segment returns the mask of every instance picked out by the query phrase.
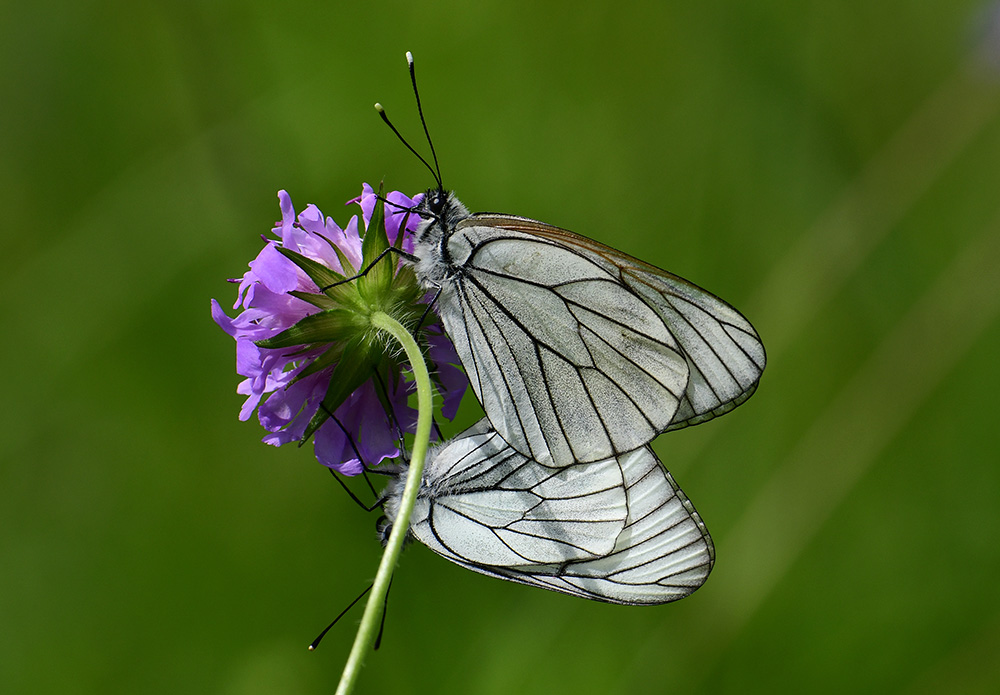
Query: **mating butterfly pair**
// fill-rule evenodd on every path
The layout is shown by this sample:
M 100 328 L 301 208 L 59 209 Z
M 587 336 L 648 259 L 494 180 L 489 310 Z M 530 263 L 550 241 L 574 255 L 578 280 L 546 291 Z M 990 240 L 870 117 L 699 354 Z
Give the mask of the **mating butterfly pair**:
M 703 584 L 714 563 L 714 546 L 701 518 L 648 446 L 659 433 L 700 423 L 732 410 L 752 396 L 766 363 L 764 348 L 753 326 L 732 306 L 683 279 L 588 238 L 531 219 L 491 213 L 472 214 L 442 185 L 439 171 L 429 166 L 436 182 L 415 211 L 424 219 L 415 235 L 413 261 L 420 284 L 437 292 L 436 307 L 487 417 L 479 424 L 430 452 L 409 532 L 417 539 L 449 560 L 481 573 L 593 599 L 626 604 L 657 604 L 682 598 Z M 394 520 L 405 478 L 401 474 L 386 490 L 385 512 Z M 416 93 L 412 56 L 407 56 Z

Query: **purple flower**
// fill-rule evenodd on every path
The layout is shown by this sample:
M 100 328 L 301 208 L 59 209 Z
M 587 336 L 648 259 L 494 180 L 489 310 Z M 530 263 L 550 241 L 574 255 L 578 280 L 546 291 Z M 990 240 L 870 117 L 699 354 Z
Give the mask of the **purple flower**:
M 397 362 L 400 351 L 376 334 L 367 321 L 372 311 L 383 310 L 412 330 L 424 315 L 427 299 L 405 261 L 382 260 L 396 268 L 391 277 L 372 273 L 349 283 L 334 284 L 356 275 L 390 244 L 410 253 L 413 233 L 421 219 L 408 211 L 420 201 L 396 192 L 389 193 L 383 211 L 372 188 L 364 183 L 362 195 L 349 203 L 360 203 L 366 238 L 360 237 L 357 215 L 343 229 L 312 204 L 296 216 L 289 194 L 282 190 L 278 195 L 283 219 L 271 230 L 277 239 L 265 239 L 265 245 L 239 283 L 235 308 L 242 311 L 231 319 L 213 298 L 212 315 L 217 324 L 236 340 L 237 372 L 245 378 L 236 390 L 247 397 L 238 417 L 246 421 L 256 408 L 260 424 L 269 432 L 262 441 L 275 446 L 312 437 L 317 460 L 337 471 L 351 476 L 384 459 L 399 456 L 401 433 L 415 431 L 416 411 L 406 404 L 414 387 L 403 376 L 407 365 Z M 442 414 L 452 419 L 467 385 L 453 346 L 431 314 L 420 331 L 437 386 L 443 397 Z

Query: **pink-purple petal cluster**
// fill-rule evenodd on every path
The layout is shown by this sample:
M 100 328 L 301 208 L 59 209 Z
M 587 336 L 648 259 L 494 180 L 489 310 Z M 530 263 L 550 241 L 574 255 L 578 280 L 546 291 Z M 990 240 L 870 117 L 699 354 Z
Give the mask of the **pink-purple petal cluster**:
M 255 342 L 275 336 L 321 309 L 288 293 L 292 291 L 315 293 L 320 290 L 304 271 L 278 250 L 279 246 L 319 262 L 341 274 L 352 275 L 362 264 L 362 246 L 357 215 L 343 229 L 312 204 L 296 216 L 290 197 L 283 189 L 278 195 L 283 219 L 272 230 L 277 239 L 269 239 L 240 282 L 235 308 L 242 311 L 231 319 L 213 298 L 212 319 L 237 342 L 237 372 L 245 378 L 236 390 L 247 397 L 240 411 L 240 420 L 247 420 L 256 408 L 261 425 L 269 432 L 262 441 L 275 446 L 300 440 L 328 389 L 333 366 L 295 380 L 328 346 L 320 346 L 304 352 L 302 346 L 277 349 L 260 348 Z M 392 413 L 386 413 L 370 380 L 353 392 L 313 434 L 315 455 L 322 464 L 347 475 L 359 474 L 363 467 L 400 455 L 397 426 L 410 433 L 415 429 L 416 411 L 407 405 L 412 383 L 400 377 L 384 384 Z M 467 382 L 452 344 L 435 323 L 426 330 L 429 354 L 444 399 L 442 415 L 453 418 Z M 387 237 L 392 244 L 403 227 L 403 250 L 412 251 L 411 235 L 421 221 L 416 214 L 406 212 L 420 201 L 392 191 L 384 208 Z M 367 228 L 377 201 L 373 189 L 365 183 L 362 195 L 350 202 L 361 204 L 363 225 Z M 355 268 L 343 269 L 331 243 L 335 245 Z

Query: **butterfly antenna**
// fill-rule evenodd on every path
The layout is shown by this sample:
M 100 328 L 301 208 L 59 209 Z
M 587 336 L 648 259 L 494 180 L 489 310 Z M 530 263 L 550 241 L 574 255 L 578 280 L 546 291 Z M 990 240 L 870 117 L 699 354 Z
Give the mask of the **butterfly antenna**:
M 369 585 L 366 589 L 351 602 L 317 637 L 308 647 L 308 651 L 315 651 L 321 641 L 332 627 L 357 603 L 370 591 L 373 585 Z
M 391 122 L 388 117 L 384 109 L 380 103 L 376 103 L 375 108 L 384 122 L 387 124 L 397 137 L 404 145 L 408 149 L 428 168 L 437 183 L 440 189 L 441 185 L 440 177 L 430 165 L 405 139 Z
M 413 57 L 411 52 L 407 51 L 406 56 L 409 72 L 418 110 L 418 114 L 426 136 L 432 155 L 436 171 L 435 179 L 437 180 L 439 190 L 443 190 L 442 178 L 440 172 L 439 162 L 436 156 L 436 152 L 422 111 L 422 107 L 415 75 L 415 66 Z

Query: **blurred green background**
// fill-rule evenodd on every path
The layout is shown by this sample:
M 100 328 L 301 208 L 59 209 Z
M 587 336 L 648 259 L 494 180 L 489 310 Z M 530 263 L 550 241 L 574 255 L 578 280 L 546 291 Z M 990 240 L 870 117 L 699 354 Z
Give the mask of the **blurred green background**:
M 43 0 L 0 7 L 0 201 L 3 241 L 3 396 L 0 446 L 0 690 L 11 693 L 331 693 L 347 654 L 359 610 L 311 655 L 304 647 L 373 577 L 379 555 L 372 515 L 357 510 L 306 449 L 264 447 L 257 423 L 239 423 L 233 342 L 209 320 L 210 296 L 231 307 L 236 289 L 222 280 L 241 275 L 279 213 L 275 191 L 286 187 L 299 209 L 312 201 L 343 224 L 354 211 L 340 207 L 367 180 L 414 193 L 431 184 L 428 174 L 380 122 L 370 105 L 381 100 L 400 128 L 422 146 L 402 54 L 412 49 L 445 180 L 472 209 L 516 212 L 576 230 L 694 280 L 741 308 L 762 334 L 771 359 L 758 394 L 728 417 L 657 439 L 655 448 L 702 513 L 715 538 L 719 561 L 705 588 L 678 604 L 643 609 L 603 605 L 477 576 L 413 546 L 396 574 L 383 648 L 368 658 L 358 693 L 996 692 L 1000 687 L 1000 471 L 996 447 L 1000 329 L 1000 14 L 974 1 L 615 3 L 76 2 Z M 453 432 L 478 417 L 468 399 Z

